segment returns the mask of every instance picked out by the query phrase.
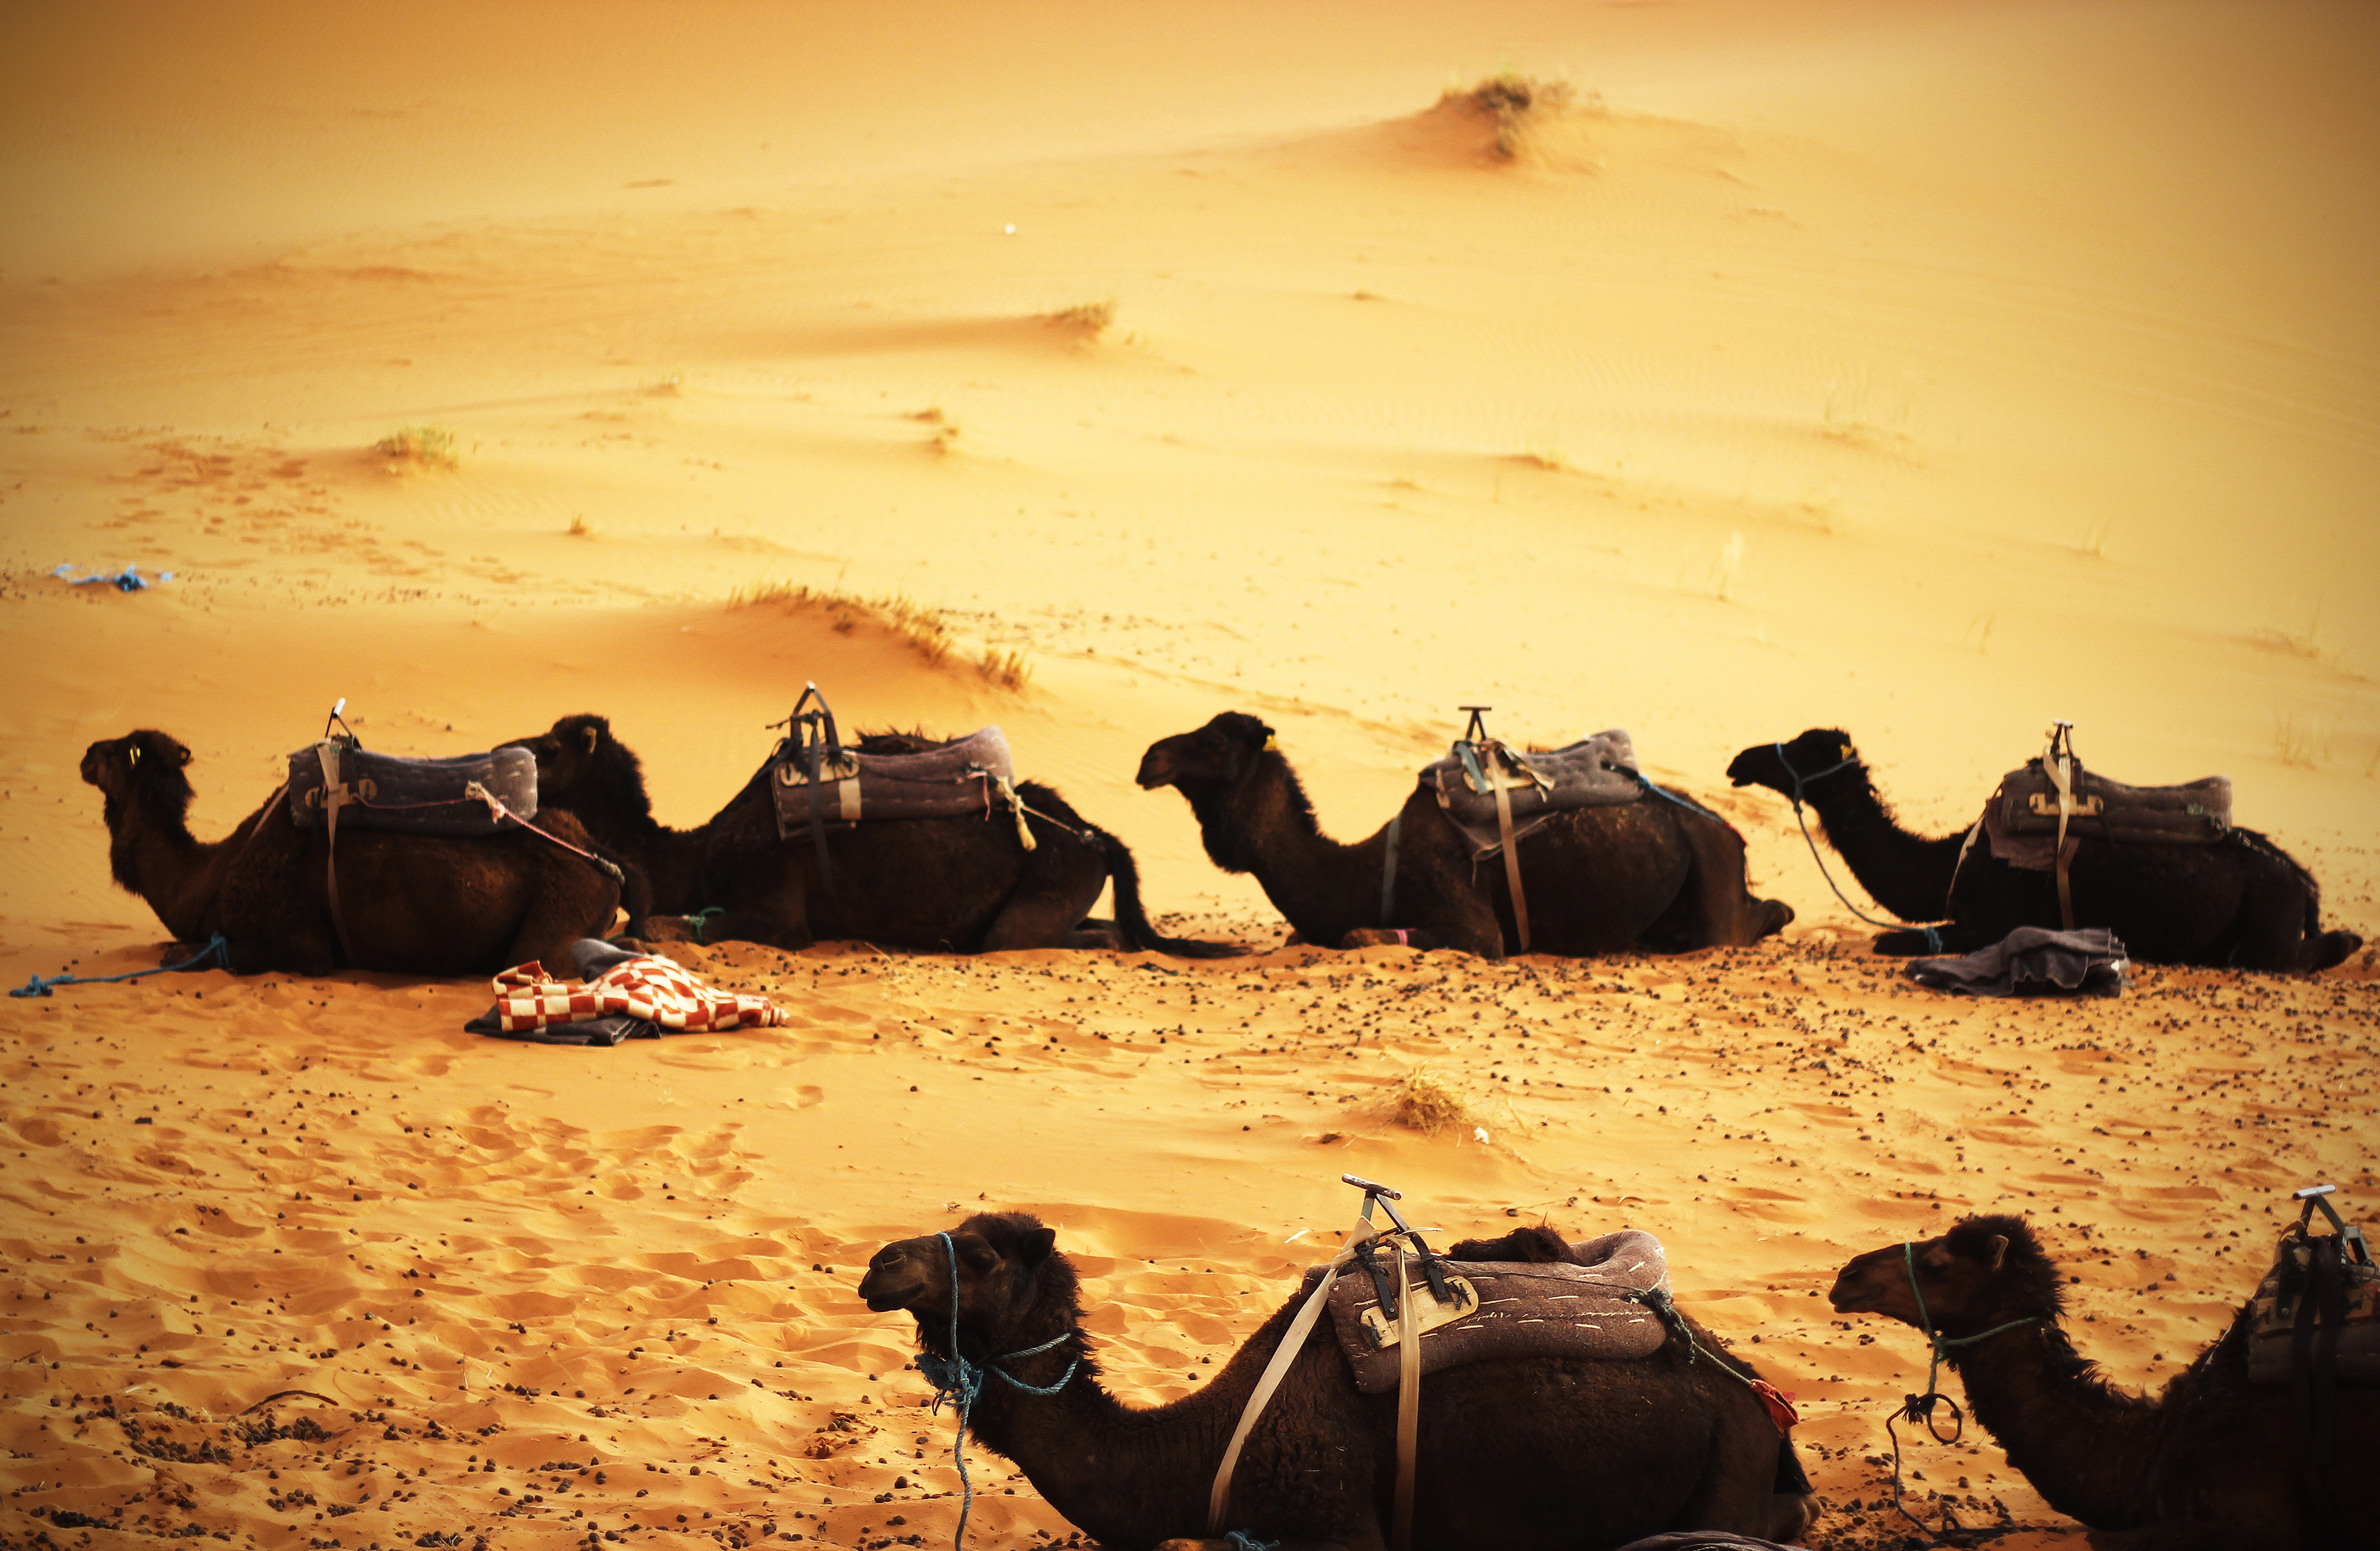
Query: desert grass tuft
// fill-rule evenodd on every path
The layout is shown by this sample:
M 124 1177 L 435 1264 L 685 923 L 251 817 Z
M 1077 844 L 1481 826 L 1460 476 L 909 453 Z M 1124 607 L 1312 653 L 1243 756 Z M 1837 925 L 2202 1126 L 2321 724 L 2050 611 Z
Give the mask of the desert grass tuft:
M 1495 151 L 1500 158 L 1514 161 L 1524 152 L 1531 127 L 1545 116 L 1568 108 L 1578 101 L 1578 93 L 1569 82 L 1557 79 L 1542 80 L 1507 70 L 1487 79 L 1466 90 L 1451 89 L 1442 95 L 1441 103 L 1453 103 L 1488 118 L 1493 122 Z
M 392 468 L 420 467 L 456 467 L 459 459 L 455 433 L 442 427 L 419 425 L 400 428 L 373 444 L 371 452 L 388 460 Z
M 1117 311 L 1117 302 L 1112 297 L 1099 301 L 1082 303 L 1040 315 L 1038 321 L 1046 326 L 1086 342 L 1098 339 L 1113 324 Z
M 1029 681 L 1032 669 L 1022 652 L 988 647 L 978 659 L 958 657 L 955 641 L 941 612 L 900 595 L 867 599 L 784 581 L 734 591 L 726 603 L 731 610 L 774 606 L 789 612 L 823 613 L 834 633 L 849 635 L 866 625 L 902 640 L 928 667 L 941 667 L 954 660 L 988 683 L 1003 689 L 1019 690 Z
M 577 538 L 594 538 L 595 530 L 588 522 L 583 514 L 575 515 L 565 530 L 567 536 Z
M 1480 1120 L 1460 1091 L 1423 1063 L 1409 1069 L 1378 1100 L 1379 1113 L 1390 1122 L 1433 1137 L 1451 1127 L 1466 1132 L 1480 1128 Z

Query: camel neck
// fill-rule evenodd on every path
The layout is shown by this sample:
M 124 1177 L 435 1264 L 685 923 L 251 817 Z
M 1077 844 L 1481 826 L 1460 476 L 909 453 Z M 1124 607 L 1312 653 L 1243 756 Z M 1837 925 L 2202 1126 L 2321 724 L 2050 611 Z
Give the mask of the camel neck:
M 1947 913 L 1948 895 L 1964 838 L 1962 833 L 1934 840 L 1913 834 L 1900 827 L 1870 781 L 1864 766 L 1855 765 L 1810 785 L 1803 799 L 1816 813 L 1824 832 L 1860 883 L 1876 902 L 1903 921 L 1926 922 L 1943 919 Z
M 108 802 L 105 816 L 111 831 L 110 871 L 119 884 L 145 900 L 177 940 L 201 940 L 211 933 L 208 918 L 215 903 L 215 869 L 226 842 L 198 842 L 187 827 L 183 804 L 149 790 L 139 790 L 128 803 Z M 260 816 L 251 816 L 234 835 L 240 835 Z
M 1247 776 L 1228 789 L 1190 797 L 1209 857 L 1227 871 L 1254 875 L 1273 904 L 1305 940 L 1334 947 L 1351 930 L 1378 924 L 1369 908 L 1358 917 L 1349 915 L 1349 900 L 1373 906 L 1379 891 L 1380 840 L 1350 846 L 1323 835 L 1296 776 L 1280 752 L 1261 753 Z
M 2144 1522 L 2143 1502 L 2160 1418 L 2158 1403 L 2120 1392 L 2100 1378 L 2055 1324 L 2044 1320 L 2002 1332 L 1950 1355 L 1949 1363 L 1960 1374 L 1974 1417 L 2004 1448 L 2010 1461 L 2052 1507 L 2097 1529 L 2124 1529 Z

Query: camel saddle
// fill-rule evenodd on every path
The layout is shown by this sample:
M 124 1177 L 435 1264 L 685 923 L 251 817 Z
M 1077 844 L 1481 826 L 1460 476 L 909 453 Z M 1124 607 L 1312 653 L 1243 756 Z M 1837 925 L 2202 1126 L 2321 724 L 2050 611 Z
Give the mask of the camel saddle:
M 366 751 L 349 738 L 329 737 L 288 756 L 287 805 L 294 823 L 300 829 L 329 828 L 334 808 L 340 827 L 468 838 L 490 835 L 538 816 L 536 757 L 521 745 L 448 758 L 408 758 Z
M 1458 741 L 1446 757 L 1423 769 L 1419 781 L 1469 842 L 1475 861 L 1496 855 L 1505 843 L 1500 818 L 1498 789 L 1500 785 L 1509 803 L 1512 840 L 1516 842 L 1548 821 L 1552 814 L 1571 808 L 1623 805 L 1642 799 L 1645 789 L 1628 733 L 1612 728 L 1553 751 L 1524 753 L 1495 741 Z
M 1670 1338 L 1663 1315 L 1670 1291 L 1664 1250 L 1657 1239 L 1642 1230 L 1624 1230 L 1572 1246 L 1576 1263 L 1442 1261 L 1452 1302 L 1441 1304 L 1424 1281 L 1412 1283 L 1402 1295 L 1415 1300 L 1424 1375 L 1496 1359 L 1563 1357 L 1609 1361 L 1639 1360 L 1658 1351 Z M 1399 1319 L 1380 1307 L 1379 1287 L 1361 1273 L 1342 1273 L 1326 1300 L 1338 1341 L 1362 1393 L 1386 1393 L 1399 1388 Z M 1301 1296 L 1308 1296 L 1327 1267 L 1316 1266 L 1306 1271 Z
M 816 779 L 813 782 L 810 762 L 789 750 L 772 764 L 770 782 L 781 840 L 810 834 L 814 812 L 829 830 L 868 821 L 993 815 L 996 804 L 1015 810 L 1013 762 L 1008 744 L 1001 729 L 993 725 L 965 737 L 902 755 L 872 755 L 829 745 L 815 762 Z
M 2078 841 L 2209 844 L 2222 840 L 2231 828 L 2231 784 L 2228 777 L 2212 776 L 2180 785 L 2144 788 L 2118 782 L 2076 764 L 2072 768 L 2070 806 L 2065 832 L 2070 849 Z M 2005 775 L 1988 801 L 1983 822 L 1994 855 L 2014 866 L 2035 871 L 2053 870 L 2058 848 L 2059 802 L 2056 778 L 2042 758 Z
M 2380 1271 L 2362 1228 L 2345 1224 L 2326 1200 L 2327 1186 L 2299 1193 L 2303 1204 L 2301 1218 L 2281 1236 L 2274 1264 L 2252 1297 L 2247 1362 L 2250 1382 L 2262 1385 L 2321 1384 L 2333 1375 L 2337 1383 L 2380 1386 Z M 2327 1235 L 2311 1232 L 2311 1218 L 2318 1206 L 2336 1230 Z

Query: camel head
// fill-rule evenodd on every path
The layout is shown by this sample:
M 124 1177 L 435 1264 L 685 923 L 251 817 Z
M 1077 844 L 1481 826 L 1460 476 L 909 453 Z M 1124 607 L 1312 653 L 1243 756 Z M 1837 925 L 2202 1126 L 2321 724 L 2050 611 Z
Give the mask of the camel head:
M 1054 1254 L 1054 1232 L 1027 1213 L 987 1213 L 972 1216 L 947 1234 L 930 1234 L 888 1243 L 872 1256 L 857 1290 L 870 1310 L 880 1313 L 906 1309 L 917 1318 L 922 1337 L 937 1348 L 948 1340 L 953 1296 L 953 1258 L 955 1252 L 959 1324 L 967 1330 L 993 1340 L 1023 1321 L 1031 1310 L 1056 1297 L 1071 1320 L 1079 1315 L 1075 1303 L 1075 1277 L 1064 1256 Z
M 578 713 L 559 719 L 547 733 L 512 740 L 504 745 L 528 747 L 536 758 L 540 806 L 603 810 L 608 807 L 624 808 L 630 816 L 648 817 L 650 811 L 638 757 L 616 740 L 607 719 L 595 713 Z
M 1152 745 L 1144 756 L 1135 779 L 1145 790 L 1172 785 L 1192 797 L 1230 788 L 1246 777 L 1257 758 L 1270 745 L 1275 732 L 1262 721 L 1246 713 L 1224 712 L 1198 730 L 1165 738 Z
M 1912 1245 L 1917 1288 L 1923 1291 L 1925 1311 L 1937 1331 L 1952 1338 L 1977 1333 L 1996 1325 L 2031 1316 L 2056 1323 L 2063 1309 L 2058 1271 L 2022 1216 L 1991 1215 L 1963 1218 L 1944 1234 Z M 1910 1258 L 1899 1243 L 1857 1256 L 1840 1269 L 1829 1297 L 1838 1313 L 1875 1313 L 1923 1329 L 1924 1323 L 1912 1285 Z
M 149 793 L 166 800 L 176 813 L 186 812 L 194 794 L 184 771 L 192 757 L 189 749 L 167 733 L 143 729 L 120 738 L 92 742 L 79 765 L 82 779 L 103 793 L 111 816 L 136 793 Z
M 1858 757 L 1851 738 L 1841 731 L 1812 729 L 1782 745 L 1782 757 L 1776 744 L 1757 745 L 1743 750 L 1731 761 L 1727 772 L 1734 786 L 1760 785 L 1790 796 L 1794 793 L 1796 771 L 1805 781 L 1851 760 L 1856 769 Z

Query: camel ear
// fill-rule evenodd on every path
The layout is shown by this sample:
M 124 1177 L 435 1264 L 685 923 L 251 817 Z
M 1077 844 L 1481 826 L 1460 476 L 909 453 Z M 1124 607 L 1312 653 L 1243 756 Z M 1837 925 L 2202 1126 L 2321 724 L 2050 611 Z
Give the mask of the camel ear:
M 1847 741 L 1840 745 L 1840 758 L 1848 761 L 1855 757 L 1854 746 Z
M 1026 1235 L 1015 1247 L 1018 1263 L 1028 1273 L 1037 1272 L 1053 1252 L 1055 1236 L 1054 1230 L 1040 1226 Z
M 1990 1242 L 1990 1255 L 1988 1270 L 1996 1274 L 2002 1266 L 2010 1242 L 2006 1235 L 1995 1235 Z
M 183 747 L 178 750 L 178 765 L 186 767 L 191 762 L 192 755 L 188 748 Z
M 1268 751 L 1278 751 L 1277 733 L 1269 725 L 1258 722 L 1257 728 L 1262 738 L 1261 747 Z
M 601 734 L 596 727 L 590 725 L 584 729 L 588 754 L 591 756 L 596 752 L 599 745 Z
M 142 751 L 140 745 L 137 743 L 132 743 L 128 749 L 128 766 L 137 766 Z

